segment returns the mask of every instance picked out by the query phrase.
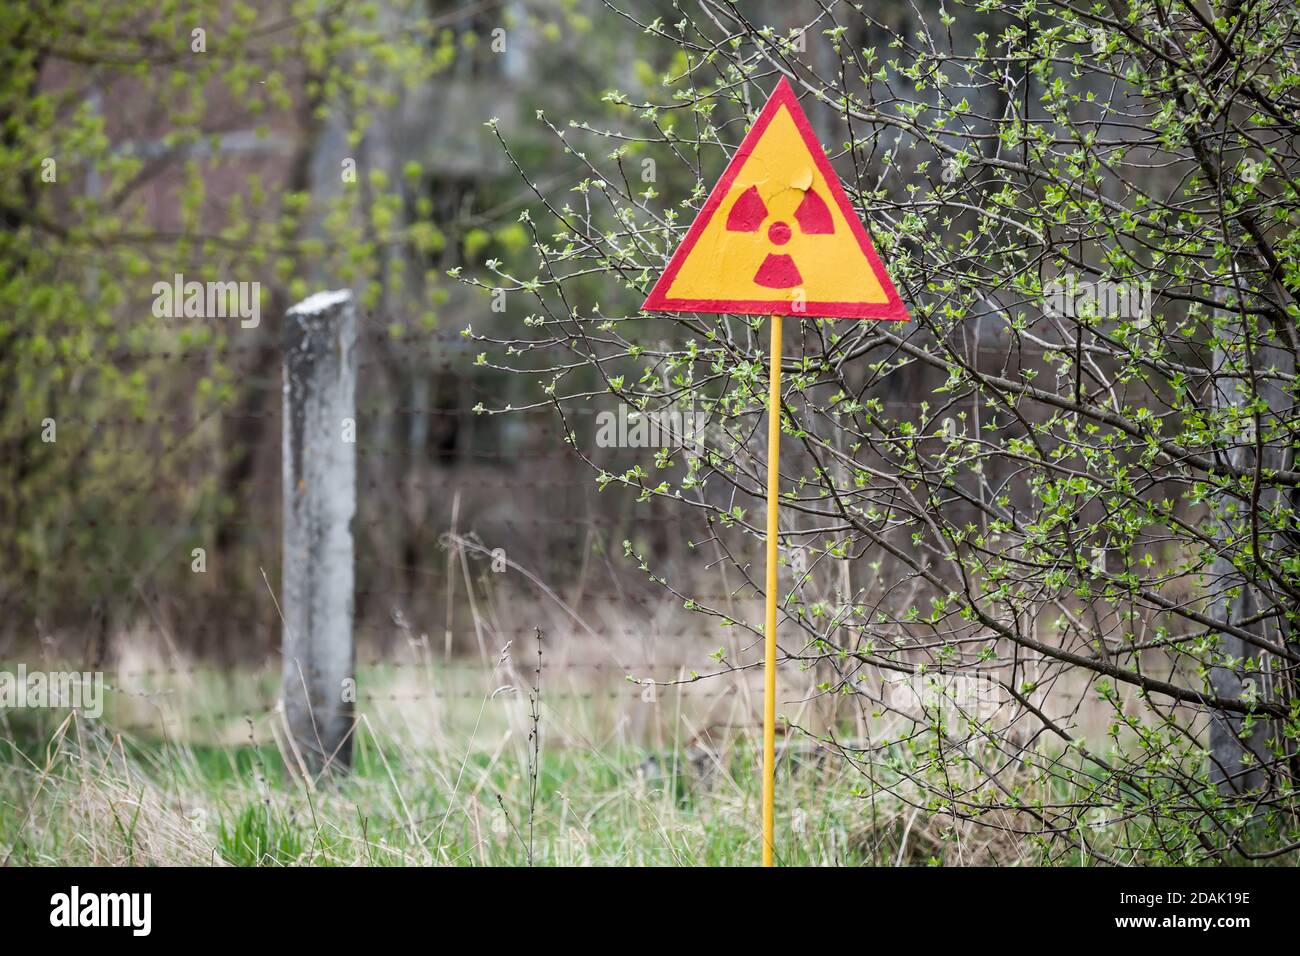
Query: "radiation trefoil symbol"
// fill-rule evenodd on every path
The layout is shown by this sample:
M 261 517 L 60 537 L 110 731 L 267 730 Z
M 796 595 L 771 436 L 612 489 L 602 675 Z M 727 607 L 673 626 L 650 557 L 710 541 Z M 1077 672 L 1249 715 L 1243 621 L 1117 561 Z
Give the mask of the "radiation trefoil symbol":
M 769 218 L 769 212 L 756 187 L 752 185 L 739 196 L 726 219 L 726 230 L 733 232 L 758 232 Z M 768 253 L 752 279 L 757 284 L 772 289 L 787 289 L 803 285 L 803 278 L 793 258 L 788 253 Z M 824 200 L 815 191 L 808 189 L 794 212 L 793 218 L 800 232 L 806 235 L 834 234 L 834 221 Z M 767 226 L 767 238 L 775 247 L 785 246 L 793 235 L 791 225 L 780 219 L 775 219 Z
M 642 306 L 646 311 L 772 314 L 818 317 L 906 320 L 909 316 L 863 225 L 787 80 L 781 80 L 747 133 Z

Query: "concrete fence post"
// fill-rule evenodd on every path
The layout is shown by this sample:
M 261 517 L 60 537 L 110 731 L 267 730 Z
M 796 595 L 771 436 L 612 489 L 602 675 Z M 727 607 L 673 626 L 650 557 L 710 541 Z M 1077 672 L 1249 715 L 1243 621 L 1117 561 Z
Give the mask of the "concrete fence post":
M 350 290 L 316 293 L 288 310 L 284 325 L 283 390 L 282 696 L 288 734 L 302 769 L 313 775 L 350 766 L 355 687 L 353 633 L 354 583 L 352 521 L 356 506 L 356 439 L 357 317 Z

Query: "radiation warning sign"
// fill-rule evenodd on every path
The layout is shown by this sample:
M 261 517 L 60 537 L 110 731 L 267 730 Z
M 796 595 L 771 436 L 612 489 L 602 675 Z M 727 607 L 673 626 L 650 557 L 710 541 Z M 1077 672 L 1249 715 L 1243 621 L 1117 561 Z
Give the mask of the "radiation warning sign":
M 907 320 L 909 316 L 788 82 L 782 77 L 643 306 L 643 310 L 786 315 Z

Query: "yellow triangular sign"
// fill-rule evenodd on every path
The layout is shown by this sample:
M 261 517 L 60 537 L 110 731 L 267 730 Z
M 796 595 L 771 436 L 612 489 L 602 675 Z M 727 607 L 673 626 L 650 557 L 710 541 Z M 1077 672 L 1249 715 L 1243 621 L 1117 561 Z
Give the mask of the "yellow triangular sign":
M 908 314 L 788 82 L 782 77 L 646 301 L 644 310 L 796 315 L 907 320 Z

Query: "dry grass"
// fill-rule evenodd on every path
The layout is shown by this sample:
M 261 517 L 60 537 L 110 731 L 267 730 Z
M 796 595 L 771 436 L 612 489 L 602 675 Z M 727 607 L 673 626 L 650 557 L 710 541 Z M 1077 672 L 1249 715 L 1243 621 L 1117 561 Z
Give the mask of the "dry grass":
M 0 849 L 13 863 L 121 865 L 284 864 L 375 865 L 386 864 L 751 864 L 757 860 L 758 674 L 747 671 L 672 687 L 656 687 L 653 701 L 608 658 L 612 650 L 566 634 L 560 652 L 543 656 L 537 803 L 529 806 L 531 709 L 536 651 L 525 643 L 490 661 L 445 665 L 416 640 L 405 657 L 360 669 L 355 771 L 348 780 L 310 784 L 287 773 L 273 670 L 219 672 L 126 643 L 110 682 L 106 713 L 96 722 L 61 712 L 4 712 L 0 732 L 5 769 L 0 790 Z M 789 738 L 782 744 L 780 855 L 789 863 L 819 864 L 1029 861 L 1032 856 L 1003 833 L 933 814 L 868 786 L 861 771 L 805 738 Z M 791 674 L 782 709 L 795 717 L 814 717 L 813 695 Z M 642 672 L 664 679 L 663 666 Z M 626 659 L 634 643 L 616 650 Z
M 276 663 L 228 670 L 187 659 L 164 634 L 141 630 L 118 637 L 104 716 L 93 721 L 56 711 L 0 711 L 0 851 L 11 863 L 122 865 L 524 865 L 749 865 L 757 862 L 761 672 L 751 663 L 734 668 L 711 657 L 720 647 L 729 663 L 755 662 L 754 636 L 736 628 L 698 634 L 698 618 L 669 607 L 648 608 L 634 630 L 623 620 L 580 619 L 554 594 L 504 610 L 490 593 L 472 611 L 478 647 L 451 659 L 438 635 L 418 632 L 398 616 L 390 639 L 360 652 L 354 770 L 348 779 L 311 783 L 287 772 Z M 827 700 L 814 672 L 784 667 L 779 708 L 793 729 L 780 741 L 778 856 L 785 863 L 1002 865 L 1089 860 L 1032 836 L 1042 825 L 1023 810 L 992 809 L 969 821 L 934 803 L 927 782 L 974 794 L 990 784 L 973 762 L 932 759 L 930 732 L 908 733 L 897 717 Z M 998 783 L 1028 804 L 1072 800 L 1014 764 L 998 770 Z M 1074 727 L 1094 738 L 1103 723 L 1084 702 L 1086 688 L 1057 685 L 1052 704 L 1074 714 Z M 523 618 L 539 621 L 545 632 L 539 683 L 536 640 L 502 624 Z M 909 742 L 858 753 L 853 746 L 910 738 Z M 532 765 L 530 736 L 540 733 L 540 762 Z M 539 699 L 540 724 L 532 719 L 532 697 Z

